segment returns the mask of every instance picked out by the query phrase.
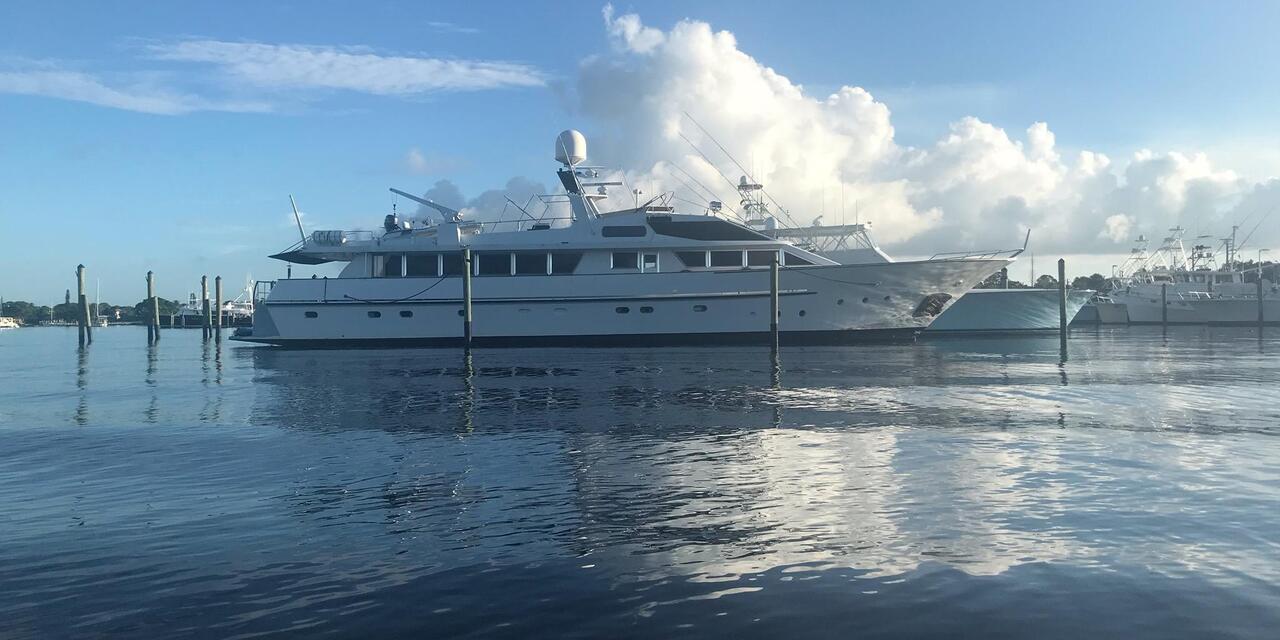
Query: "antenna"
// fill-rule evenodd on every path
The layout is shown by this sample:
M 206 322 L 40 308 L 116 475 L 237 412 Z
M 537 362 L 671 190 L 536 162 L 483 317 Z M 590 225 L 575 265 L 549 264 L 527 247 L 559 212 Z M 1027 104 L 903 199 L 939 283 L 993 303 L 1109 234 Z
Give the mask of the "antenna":
M 306 238 L 300 218 L 300 214 L 292 195 L 290 193 L 289 198 L 293 212 L 298 228 L 302 242 L 305 244 Z
M 755 179 L 753 173 L 744 168 L 719 142 L 686 111 L 681 112 L 687 118 L 701 131 L 710 138 L 715 145 L 745 174 L 746 174 L 754 184 L 760 182 Z M 787 212 L 772 196 L 768 191 L 761 188 L 761 192 L 771 201 L 781 215 L 785 216 L 792 226 L 798 226 Z M 680 137 L 684 138 L 682 133 Z

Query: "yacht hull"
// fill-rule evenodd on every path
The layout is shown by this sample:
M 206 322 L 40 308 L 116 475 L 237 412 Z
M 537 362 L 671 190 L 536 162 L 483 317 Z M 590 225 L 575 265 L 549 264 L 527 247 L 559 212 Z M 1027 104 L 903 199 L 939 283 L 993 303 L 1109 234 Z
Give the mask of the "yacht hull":
M 965 294 L 930 324 L 926 331 L 931 334 L 945 332 L 1012 332 L 1058 330 L 1059 326 L 1059 292 L 1055 289 L 976 289 Z M 1084 290 L 1068 290 L 1067 295 L 1067 321 L 1071 321 L 1095 292 Z
M 768 270 L 751 270 L 557 276 L 502 276 L 473 278 L 473 345 L 506 345 L 690 344 L 760 342 L 769 338 L 770 287 Z M 1009 262 L 1004 259 L 967 259 L 856 265 L 837 265 L 783 268 L 779 273 L 780 341 L 787 343 L 839 342 L 906 337 L 926 327 L 946 304 Z M 357 278 L 284 280 L 277 283 L 264 303 L 257 304 L 252 332 L 237 340 L 299 347 L 411 345 L 440 346 L 463 343 L 461 278 Z

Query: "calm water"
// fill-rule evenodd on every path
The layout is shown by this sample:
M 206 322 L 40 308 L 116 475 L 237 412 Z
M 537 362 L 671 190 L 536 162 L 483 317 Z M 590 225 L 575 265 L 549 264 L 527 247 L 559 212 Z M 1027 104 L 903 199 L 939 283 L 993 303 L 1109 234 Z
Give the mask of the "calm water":
M 311 636 L 772 636 L 1274 637 L 1280 622 L 1280 332 L 1259 339 L 1250 329 L 1119 329 L 1075 332 L 1066 365 L 1059 364 L 1056 337 L 953 339 L 909 345 L 783 349 L 777 367 L 765 349 L 477 350 L 469 361 L 459 350 L 289 351 L 201 343 L 198 332 L 167 331 L 159 348 L 148 349 L 141 328 L 100 329 L 90 350 L 78 352 L 73 328 L 0 331 L 0 637 L 245 637 L 290 631 Z

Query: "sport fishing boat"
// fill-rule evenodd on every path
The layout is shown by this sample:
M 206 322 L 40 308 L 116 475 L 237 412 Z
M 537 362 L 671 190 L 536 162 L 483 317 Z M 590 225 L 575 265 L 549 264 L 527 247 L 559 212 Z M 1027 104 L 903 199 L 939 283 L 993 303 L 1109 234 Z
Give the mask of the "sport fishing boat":
M 1126 306 L 1129 322 L 1137 324 L 1256 324 L 1261 311 L 1265 322 L 1280 322 L 1280 290 L 1274 282 L 1262 277 L 1261 268 L 1244 270 L 1237 267 L 1236 255 L 1237 249 L 1234 238 L 1223 238 L 1226 260 L 1221 268 L 1216 263 L 1215 253 L 1204 244 L 1196 244 L 1188 257 L 1183 242 L 1183 229 L 1175 226 L 1154 252 L 1147 253 L 1145 238 L 1139 237 L 1138 245 L 1113 276 L 1113 290 L 1108 294 L 1114 302 Z
M 299 264 L 347 263 L 336 278 L 293 278 L 256 284 L 253 328 L 237 331 L 237 340 L 291 346 L 447 345 L 464 343 L 467 287 L 473 310 L 471 343 L 481 345 L 699 344 L 734 341 L 764 341 L 770 334 L 772 264 L 778 263 L 779 338 L 785 342 L 823 342 L 908 336 L 926 327 L 953 300 L 1011 261 L 1010 257 L 988 256 L 844 265 L 709 211 L 699 214 L 675 213 L 666 194 L 622 210 L 600 211 L 608 188 L 622 183 L 600 179 L 601 168 L 585 166 L 586 142 L 580 132 L 564 131 L 557 139 L 555 153 L 564 194 L 545 197 L 568 207 L 565 215 L 535 216 L 521 207 L 522 220 L 495 223 L 464 220 L 461 212 L 401 191 L 392 190 L 439 214 L 422 227 L 389 214 L 381 232 L 313 231 L 292 247 L 271 257 Z

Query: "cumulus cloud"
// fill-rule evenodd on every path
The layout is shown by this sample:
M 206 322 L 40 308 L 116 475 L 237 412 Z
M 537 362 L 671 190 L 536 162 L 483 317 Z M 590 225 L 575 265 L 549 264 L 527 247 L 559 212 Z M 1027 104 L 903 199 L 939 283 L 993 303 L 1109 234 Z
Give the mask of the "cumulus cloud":
M 593 161 L 625 167 L 629 186 L 674 191 L 682 200 L 702 202 L 714 198 L 737 204 L 731 181 L 742 173 L 684 113 L 694 116 L 785 206 L 796 223 L 806 224 L 824 213 L 824 224 L 852 220 L 855 201 L 862 220 L 872 220 L 879 240 L 909 254 L 1017 244 L 1029 228 L 1036 250 L 1071 252 L 1124 252 L 1137 232 L 1158 233 L 1177 223 L 1227 233 L 1231 222 L 1280 194 L 1274 183 L 1252 184 L 1197 153 L 1141 151 L 1119 162 L 1093 150 L 1064 151 L 1048 123 L 1036 122 L 1017 134 L 974 117 L 959 117 L 935 143 L 916 148 L 897 144 L 889 106 L 859 86 L 844 86 L 826 96 L 815 95 L 742 50 L 733 34 L 697 20 L 682 20 L 666 31 L 645 24 L 637 14 L 618 15 L 607 5 L 602 12 L 611 50 L 582 60 L 572 93 L 575 110 L 588 120 Z M 629 193 L 612 204 L 629 204 Z
M 330 89 L 399 96 L 439 91 L 470 90 L 541 86 L 546 82 L 540 71 L 532 66 L 513 62 L 382 55 L 363 47 L 343 47 L 208 40 L 187 40 L 149 45 L 149 49 L 156 58 L 164 60 L 214 64 L 233 79 L 263 88 Z

